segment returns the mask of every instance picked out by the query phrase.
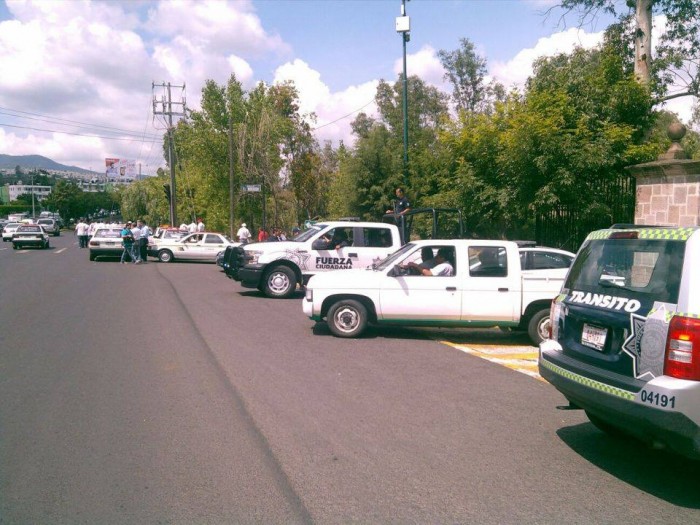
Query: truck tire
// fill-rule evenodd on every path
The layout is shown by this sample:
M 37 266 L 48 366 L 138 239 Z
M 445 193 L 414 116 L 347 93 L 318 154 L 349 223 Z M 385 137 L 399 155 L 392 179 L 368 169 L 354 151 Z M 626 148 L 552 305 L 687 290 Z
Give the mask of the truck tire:
M 549 338 L 550 313 L 550 309 L 546 308 L 538 311 L 533 314 L 528 323 L 528 335 L 535 346 L 539 346 L 541 342 Z
M 168 263 L 173 261 L 173 255 L 171 251 L 166 249 L 165 249 L 158 251 L 158 258 L 160 262 Z
M 294 271 L 290 268 L 286 266 L 278 266 L 265 273 L 264 278 L 263 291 L 266 296 L 273 298 L 288 298 L 296 291 L 297 279 Z
M 351 338 L 360 336 L 366 329 L 368 322 L 368 316 L 366 307 L 360 301 L 349 299 L 342 299 L 333 304 L 328 311 L 327 319 L 327 323 L 331 332 L 338 337 Z

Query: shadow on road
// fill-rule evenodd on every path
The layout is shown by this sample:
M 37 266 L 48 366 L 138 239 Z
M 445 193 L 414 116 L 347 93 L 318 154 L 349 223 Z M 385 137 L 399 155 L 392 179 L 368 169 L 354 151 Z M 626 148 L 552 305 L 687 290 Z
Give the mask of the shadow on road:
M 583 423 L 573 426 L 562 428 L 556 432 L 564 443 L 585 459 L 619 479 L 641 490 L 675 505 L 695 509 L 700 508 L 700 462 L 692 460 L 663 451 L 652 449 L 633 439 L 621 439 L 610 437 L 598 430 L 590 423 Z
M 375 339 L 380 338 L 406 340 L 426 340 L 432 338 L 421 330 L 397 326 L 369 326 L 363 335 L 356 339 Z M 314 335 L 334 337 L 326 322 L 316 322 L 312 329 Z

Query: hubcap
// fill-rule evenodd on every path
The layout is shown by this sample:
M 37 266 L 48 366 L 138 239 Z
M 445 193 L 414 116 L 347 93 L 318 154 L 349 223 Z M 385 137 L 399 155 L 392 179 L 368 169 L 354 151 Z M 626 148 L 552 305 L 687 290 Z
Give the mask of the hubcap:
M 285 273 L 279 272 L 274 272 L 269 275 L 268 281 L 268 285 L 271 291 L 276 294 L 283 294 L 287 292 L 291 284 L 288 277 Z
M 545 317 L 547 318 L 542 319 L 538 326 L 538 333 L 541 339 L 545 340 L 549 339 L 549 333 L 551 321 L 550 317 Z
M 334 317 L 336 327 L 343 332 L 349 333 L 355 330 L 360 325 L 360 317 L 357 311 L 353 308 L 347 306 L 343 306 L 336 311 Z

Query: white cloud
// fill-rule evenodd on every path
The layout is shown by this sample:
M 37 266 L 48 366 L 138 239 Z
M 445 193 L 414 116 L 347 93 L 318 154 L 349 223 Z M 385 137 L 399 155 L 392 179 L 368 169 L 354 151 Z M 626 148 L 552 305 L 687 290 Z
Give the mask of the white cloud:
M 341 140 L 347 144 L 351 144 L 355 141 L 351 133 L 350 123 L 360 111 L 370 115 L 376 115 L 376 106 L 374 102 L 378 81 L 372 80 L 356 86 L 350 86 L 340 92 L 332 93 L 329 88 L 321 79 L 320 73 L 301 60 L 298 59 L 280 66 L 275 72 L 274 83 L 279 83 L 289 80 L 293 81 L 299 92 L 299 104 L 301 114 L 307 114 L 314 113 L 317 117 L 316 123 L 311 123 L 311 127 L 317 129 L 315 134 L 318 140 L 322 142 L 330 140 L 337 144 Z
M 527 79 L 533 72 L 533 62 L 538 58 L 544 56 L 553 56 L 560 53 L 567 53 L 578 47 L 589 49 L 599 45 L 603 39 L 603 32 L 591 33 L 575 28 L 571 28 L 565 31 L 557 33 L 545 38 L 540 38 L 533 48 L 524 49 L 508 62 L 495 62 L 490 69 L 491 76 L 508 88 L 512 86 L 522 87 Z
M 245 57 L 289 53 L 289 48 L 279 37 L 265 32 L 249 1 L 225 2 L 166 1 L 157 3 L 144 19 L 144 2 L 93 2 L 85 0 L 62 1 L 8 1 L 8 9 L 15 19 L 0 22 L 0 71 L 13 73 L 0 75 L 0 107 L 63 118 L 75 121 L 159 135 L 148 116 L 152 96 L 151 82 L 170 81 L 174 84 L 187 83 L 188 107 L 198 109 L 201 89 L 208 78 L 224 84 L 233 72 L 246 88 L 254 84 L 254 71 Z M 113 141 L 11 128 L 7 126 L 0 144 L 4 153 L 29 152 L 48 156 L 60 162 L 94 167 L 106 156 L 135 157 L 152 151 L 150 144 L 126 141 Z M 13 118 L 3 115 L 6 124 L 49 130 L 66 130 L 66 125 Z M 73 129 L 77 133 L 106 134 L 97 130 Z M 157 147 L 152 159 L 160 156 Z M 80 154 L 79 144 L 86 144 Z
M 406 58 L 407 66 L 407 73 L 408 77 L 417 76 L 425 82 L 445 91 L 450 88 L 444 79 L 445 71 L 440 61 L 434 48 L 430 46 L 423 46 L 417 53 L 408 53 Z M 397 59 L 394 64 L 394 72 L 397 76 L 403 73 L 403 59 Z

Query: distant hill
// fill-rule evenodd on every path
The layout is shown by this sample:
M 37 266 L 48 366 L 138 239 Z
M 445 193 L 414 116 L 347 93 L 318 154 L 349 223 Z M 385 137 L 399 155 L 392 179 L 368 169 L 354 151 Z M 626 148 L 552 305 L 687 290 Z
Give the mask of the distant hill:
M 77 172 L 78 173 L 89 174 L 94 173 L 88 170 L 74 166 L 69 166 L 58 163 L 48 158 L 38 155 L 25 155 L 17 156 L 0 154 L 0 169 L 13 169 L 18 165 L 24 170 L 30 170 L 35 168 L 49 170 Z

